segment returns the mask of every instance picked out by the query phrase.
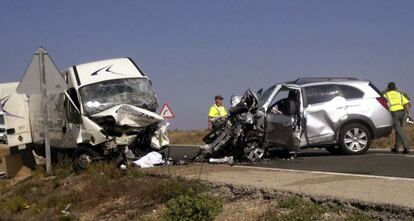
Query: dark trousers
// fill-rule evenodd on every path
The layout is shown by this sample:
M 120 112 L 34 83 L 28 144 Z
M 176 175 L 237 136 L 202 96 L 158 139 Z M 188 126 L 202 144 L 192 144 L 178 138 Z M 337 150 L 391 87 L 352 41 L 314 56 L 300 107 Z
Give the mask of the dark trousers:
M 395 149 L 397 149 L 397 151 L 402 143 L 404 149 L 407 150 L 409 150 L 409 145 L 408 140 L 403 130 L 403 125 L 406 116 L 404 111 L 397 111 L 395 112 L 391 112 L 393 120 L 393 126 L 395 130 L 396 134 L 395 135 L 396 138 L 395 143 Z

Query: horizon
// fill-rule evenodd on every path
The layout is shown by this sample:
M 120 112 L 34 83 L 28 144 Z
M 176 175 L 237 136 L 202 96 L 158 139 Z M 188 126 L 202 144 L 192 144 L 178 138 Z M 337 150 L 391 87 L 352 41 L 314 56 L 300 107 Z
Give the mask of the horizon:
M 0 2 L 1 48 L 0 53 L 1 83 L 20 81 L 37 47 L 44 46 L 60 70 L 80 63 L 119 57 L 131 57 L 152 81 L 159 101 L 159 108 L 167 102 L 177 117 L 171 121 L 171 129 L 182 129 L 187 130 L 207 128 L 207 114 L 216 94 L 221 94 L 225 99 L 225 106 L 229 107 L 230 95 L 240 95 L 248 88 L 255 90 L 268 87 L 277 82 L 292 80 L 302 77 L 353 77 L 370 80 L 381 90 L 385 89 L 388 82 L 393 81 L 400 90 L 412 96 L 414 91 L 410 77 L 414 71 L 414 1 L 405 0 L 397 1 L 263 1 L 186 1 L 182 0 L 168 1 L 98 1 L 61 1 L 4 1 Z

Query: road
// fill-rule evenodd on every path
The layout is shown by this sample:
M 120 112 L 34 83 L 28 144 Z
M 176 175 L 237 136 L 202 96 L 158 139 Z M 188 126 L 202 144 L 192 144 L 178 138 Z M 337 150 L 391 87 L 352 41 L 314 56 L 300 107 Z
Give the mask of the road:
M 414 178 L 414 154 L 396 154 L 392 153 L 388 150 L 370 150 L 366 153 L 362 155 L 332 155 L 324 150 L 319 150 L 309 149 L 299 153 L 297 158 L 293 159 L 285 158 L 281 158 L 274 156 L 261 162 L 255 163 L 244 162 L 240 164 L 242 166 L 268 168 L 274 168 L 291 170 L 310 171 L 366 175 L 408 178 Z M 171 148 L 171 157 L 177 159 L 188 159 L 196 154 L 198 150 L 197 146 L 187 145 L 173 145 Z
M 220 184 L 253 187 L 257 189 L 268 189 L 286 193 L 291 193 L 337 200 L 345 202 L 361 202 L 375 205 L 396 206 L 400 208 L 409 208 L 414 215 L 414 155 L 393 154 L 385 150 L 372 150 L 365 154 L 356 156 L 335 156 L 321 150 L 304 150 L 297 158 L 289 160 L 280 158 L 273 158 L 257 163 L 242 163 L 231 167 L 225 165 L 191 164 L 184 166 L 172 167 L 167 170 L 163 168 L 158 168 L 159 173 L 182 176 L 192 179 L 200 179 Z M 197 148 L 190 146 L 173 146 L 171 153 L 177 159 L 187 159 L 197 152 Z

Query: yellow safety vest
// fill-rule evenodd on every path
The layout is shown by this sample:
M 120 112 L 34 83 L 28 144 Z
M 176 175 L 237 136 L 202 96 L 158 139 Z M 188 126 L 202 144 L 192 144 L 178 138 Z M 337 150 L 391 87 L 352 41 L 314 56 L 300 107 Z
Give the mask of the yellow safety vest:
M 224 106 L 222 106 L 218 107 L 215 103 L 210 109 L 208 116 L 214 118 L 219 117 L 223 117 L 227 116 L 227 111 Z
M 404 110 L 404 105 L 408 104 L 409 102 L 409 101 L 402 93 L 395 90 L 393 90 L 386 92 L 384 95 L 385 97 L 388 101 L 391 113 L 392 112 L 394 112 Z

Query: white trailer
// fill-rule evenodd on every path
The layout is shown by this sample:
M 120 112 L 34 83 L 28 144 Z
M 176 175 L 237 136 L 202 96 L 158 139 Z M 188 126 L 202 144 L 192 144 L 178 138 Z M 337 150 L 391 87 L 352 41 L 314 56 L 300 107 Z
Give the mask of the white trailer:
M 165 131 L 165 127 L 161 129 L 159 125 L 164 119 L 155 113 L 157 106 L 157 99 L 150 80 L 139 68 L 131 58 L 118 58 L 87 63 L 73 66 L 61 72 L 68 85 L 68 90 L 64 93 L 48 95 L 49 136 L 51 148 L 72 150 L 76 166 L 80 168 L 86 167 L 94 158 L 108 157 L 118 153 L 128 146 L 136 154 L 143 153 L 152 148 L 160 148 L 168 144 L 168 140 L 161 131 Z M 15 92 L 18 82 L 5 84 L 0 84 L 0 92 L 7 131 L 8 145 L 13 146 L 27 144 L 38 150 L 42 150 L 44 144 L 42 108 L 40 95 L 20 95 Z

